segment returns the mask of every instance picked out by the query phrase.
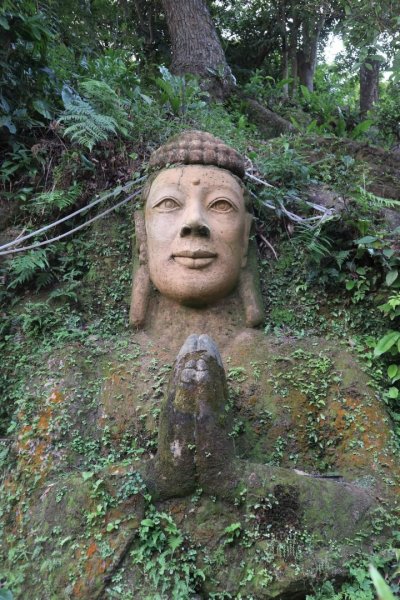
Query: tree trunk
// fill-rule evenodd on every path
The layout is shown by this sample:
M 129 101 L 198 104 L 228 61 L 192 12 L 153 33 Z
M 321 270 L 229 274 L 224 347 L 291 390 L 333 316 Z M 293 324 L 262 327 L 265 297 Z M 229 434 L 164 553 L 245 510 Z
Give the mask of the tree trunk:
M 207 7 L 204 0 L 161 0 L 165 12 L 171 40 L 172 52 L 172 59 L 171 72 L 178 74 L 192 73 L 198 75 L 209 82 L 207 88 L 214 97 L 223 99 L 232 93 L 246 101 L 248 116 L 255 122 L 266 137 L 273 137 L 295 130 L 291 123 L 269 110 L 253 99 L 245 97 L 236 86 L 234 78 L 226 61 L 225 56 Z
M 290 122 L 263 106 L 257 101 L 248 97 L 242 96 L 245 101 L 245 107 L 246 113 L 251 121 L 256 124 L 259 130 L 265 137 L 267 139 L 278 137 L 283 134 L 295 133 L 296 129 Z
M 172 55 L 171 71 L 176 74 L 182 75 L 186 73 L 191 73 L 201 77 L 205 86 L 215 98 L 226 98 L 235 86 L 235 81 L 231 71 L 226 61 L 224 53 L 206 4 L 204 0 L 162 0 L 162 5 L 164 9 L 171 41 Z
M 372 109 L 373 105 L 377 102 L 379 94 L 379 61 L 374 60 L 367 58 L 360 68 L 360 112 L 362 116 L 365 116 L 368 111 Z
M 297 49 L 299 33 L 300 22 L 297 14 L 295 10 L 293 17 L 292 22 L 290 26 L 289 41 L 289 49 L 288 49 L 290 64 L 292 81 L 290 85 L 290 95 L 292 99 L 296 96 L 298 84 L 298 70 L 297 53 Z
M 284 80 L 288 79 L 289 75 L 289 58 L 288 37 L 286 27 L 286 6 L 284 1 L 279 3 L 278 9 L 279 15 L 279 20 L 281 31 L 282 50 L 281 59 L 281 79 Z M 289 97 L 289 86 L 286 82 L 283 87 L 283 96 L 286 101 Z
M 313 83 L 317 60 L 317 55 L 318 45 L 322 29 L 326 19 L 326 7 L 324 7 L 322 12 L 317 19 L 309 18 L 304 20 L 303 25 L 303 40 L 302 47 L 298 52 L 297 56 L 298 60 L 298 74 L 301 85 L 306 86 L 309 91 L 313 93 L 314 87 Z
M 299 50 L 297 54 L 298 71 L 298 75 L 300 84 L 306 87 L 311 93 L 313 90 L 313 81 L 315 69 L 307 58 L 303 50 Z

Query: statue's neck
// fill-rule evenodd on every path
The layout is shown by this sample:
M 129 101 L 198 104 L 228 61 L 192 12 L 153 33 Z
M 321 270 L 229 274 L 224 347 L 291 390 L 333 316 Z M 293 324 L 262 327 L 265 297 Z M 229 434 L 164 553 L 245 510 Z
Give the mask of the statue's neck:
M 234 292 L 233 294 L 210 307 L 198 308 L 183 306 L 157 293 L 152 296 L 147 313 L 146 326 L 146 333 L 160 345 L 177 351 L 190 334 L 208 334 L 221 347 L 225 346 L 239 331 L 246 327 L 242 302 L 238 293 Z

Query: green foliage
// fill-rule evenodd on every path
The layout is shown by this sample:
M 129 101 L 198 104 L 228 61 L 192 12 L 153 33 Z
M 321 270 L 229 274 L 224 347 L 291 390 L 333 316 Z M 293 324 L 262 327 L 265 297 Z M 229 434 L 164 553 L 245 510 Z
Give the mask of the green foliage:
M 75 204 L 81 193 L 81 187 L 79 184 L 75 184 L 68 189 L 64 190 L 58 190 L 56 189 L 49 192 L 43 192 L 38 194 L 33 197 L 26 208 L 37 213 L 49 215 L 55 209 L 61 211 Z
M 53 37 L 50 24 L 44 13 L 38 10 L 32 2 L 17 3 L 6 1 L 0 9 L 0 30 L 1 34 L 0 55 L 1 74 L 0 79 L 0 125 L 5 128 L 10 136 L 14 136 L 17 132 L 26 130 L 30 128 L 43 126 L 47 120 L 51 118 L 53 109 L 51 96 L 54 92 L 54 83 L 47 65 L 47 56 L 49 44 Z
M 91 80 L 104 82 L 120 97 L 130 97 L 135 91 L 140 84 L 140 80 L 137 74 L 138 69 L 138 65 L 131 51 L 122 49 L 112 48 L 105 48 L 101 54 L 88 58 L 85 64 L 85 77 Z
M 322 259 L 330 256 L 332 248 L 332 240 L 323 233 L 322 227 L 311 228 L 300 225 L 296 226 L 296 235 L 294 239 L 295 243 L 302 244 L 309 254 L 311 260 L 320 263 Z
M 257 157 L 257 165 L 264 177 L 269 183 L 276 184 L 281 188 L 287 188 L 287 192 L 301 189 L 311 182 L 311 173 L 310 168 L 306 161 L 299 151 L 291 144 L 290 140 L 282 137 L 271 145 L 268 153 L 262 157 Z M 277 192 L 276 190 L 266 191 L 267 195 L 273 197 Z
M 92 87 L 96 92 L 91 104 L 88 100 L 83 99 L 77 94 L 65 87 L 63 91 L 63 98 L 65 109 L 59 118 L 59 123 L 65 127 L 64 131 L 64 135 L 74 141 L 92 150 L 97 143 L 108 140 L 109 137 L 116 133 L 126 134 L 126 129 L 121 130 L 116 119 L 108 114 L 101 114 L 100 107 L 96 108 L 96 95 L 98 95 L 99 88 L 105 87 L 107 100 L 102 104 L 109 107 L 114 101 L 113 93 L 107 96 L 107 93 L 112 91 L 107 85 L 101 82 L 95 82 L 99 85 Z M 121 114 L 121 108 L 117 102 L 112 111 Z
M 354 111 L 344 105 L 344 100 L 330 90 L 325 92 L 310 92 L 306 86 L 300 86 L 301 94 L 302 106 L 306 113 L 311 115 L 312 120 L 305 128 L 307 133 L 326 134 L 333 134 L 338 137 L 349 137 L 356 140 L 362 138 L 367 134 L 374 122 L 372 119 L 367 119 L 357 123 Z M 302 128 L 295 118 L 292 119 L 297 127 Z
M 52 275 L 48 272 L 49 265 L 48 250 L 42 249 L 35 250 L 32 250 L 26 253 L 18 255 L 9 262 L 9 269 L 11 280 L 8 285 L 8 288 L 13 289 L 28 282 L 30 282 L 34 279 L 36 280 L 36 284 L 39 289 L 45 286 L 53 279 Z
M 130 123 L 126 109 L 123 104 L 123 102 L 114 90 L 108 84 L 103 81 L 93 80 L 86 80 L 80 83 L 80 89 L 88 100 L 95 108 L 100 113 L 110 116 L 116 122 L 116 131 L 126 136 L 129 132 Z
M 389 136 L 389 141 L 395 144 L 400 143 L 400 81 L 391 81 L 385 86 L 385 90 L 376 109 L 376 119 L 377 125 L 382 133 L 386 136 Z
M 240 537 L 242 527 L 240 522 L 235 522 L 228 526 L 224 529 L 223 533 L 225 537 L 224 542 L 224 544 L 230 544 L 232 543 Z
M 396 600 L 394 595 L 391 590 L 377 569 L 372 565 L 370 565 L 369 570 L 370 575 L 378 595 L 378 600 Z
M 204 580 L 204 573 L 195 566 L 196 550 L 189 545 L 188 541 L 181 533 L 170 515 L 158 512 L 151 506 L 146 518 L 142 520 L 139 531 L 139 545 L 131 553 L 132 561 L 141 567 L 146 577 L 150 580 L 156 591 L 163 596 L 167 594 L 170 599 L 177 600 L 188 597 L 195 592 L 196 586 L 199 580 Z
M 166 67 L 160 65 L 159 69 L 162 76 L 155 79 L 155 82 L 161 93 L 160 99 L 162 104 L 168 103 L 172 111 L 175 116 L 182 116 L 186 114 L 189 109 L 200 109 L 206 106 L 204 100 L 208 95 L 200 90 L 198 82 L 196 78 L 192 76 L 182 76 L 172 75 Z
M 261 69 L 256 69 L 247 82 L 243 87 L 244 92 L 248 95 L 267 105 L 272 109 L 277 109 L 286 99 L 286 92 L 287 86 L 293 82 L 292 78 L 281 79 L 277 81 L 271 76 L 265 75 Z

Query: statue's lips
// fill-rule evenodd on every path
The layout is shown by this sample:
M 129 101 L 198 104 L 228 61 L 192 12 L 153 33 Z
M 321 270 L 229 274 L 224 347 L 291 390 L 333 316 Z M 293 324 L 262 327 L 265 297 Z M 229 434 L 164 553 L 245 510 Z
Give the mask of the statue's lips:
M 217 254 L 209 251 L 203 250 L 188 251 L 182 250 L 171 255 L 174 261 L 181 265 L 191 269 L 200 269 L 204 268 L 212 263 L 217 256 Z

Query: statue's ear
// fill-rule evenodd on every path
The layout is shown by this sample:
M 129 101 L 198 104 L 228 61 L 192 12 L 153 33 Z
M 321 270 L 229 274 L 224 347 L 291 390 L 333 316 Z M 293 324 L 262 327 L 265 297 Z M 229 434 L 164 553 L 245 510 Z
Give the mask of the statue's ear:
M 253 216 L 246 211 L 245 216 L 245 224 L 243 240 L 243 252 L 241 266 L 243 269 L 247 263 L 247 259 L 250 235 L 253 223 Z
M 151 292 L 151 284 L 148 267 L 147 246 L 147 241 L 144 217 L 143 211 L 135 211 L 134 215 L 135 229 L 135 245 L 133 261 L 133 275 L 131 301 L 129 317 L 129 321 L 132 326 L 136 328 L 140 328 L 144 326 L 146 318 L 146 314 Z
M 245 313 L 246 327 L 255 327 L 263 323 L 264 317 L 263 303 L 260 286 L 258 263 L 257 246 L 255 240 L 250 238 L 251 230 L 253 223 L 253 217 L 250 213 L 246 213 L 246 237 L 244 241 L 244 252 L 242 260 L 242 269 L 239 284 L 239 291 Z

